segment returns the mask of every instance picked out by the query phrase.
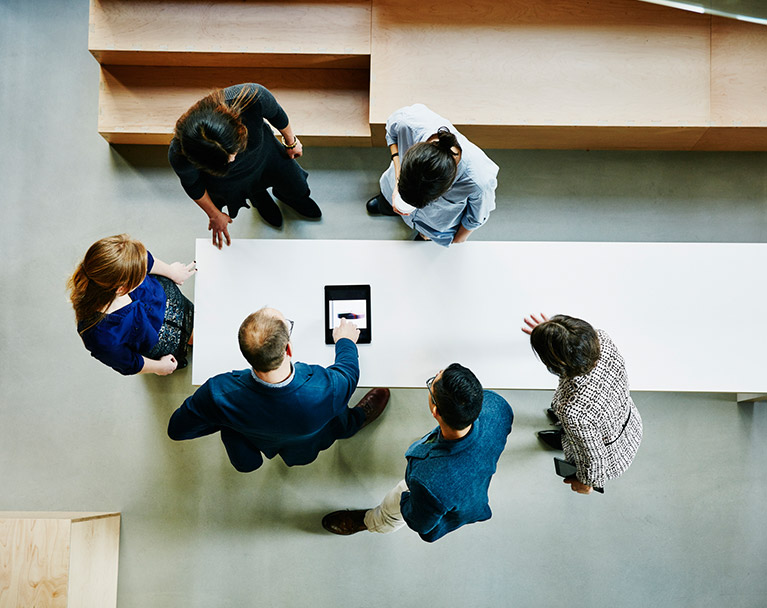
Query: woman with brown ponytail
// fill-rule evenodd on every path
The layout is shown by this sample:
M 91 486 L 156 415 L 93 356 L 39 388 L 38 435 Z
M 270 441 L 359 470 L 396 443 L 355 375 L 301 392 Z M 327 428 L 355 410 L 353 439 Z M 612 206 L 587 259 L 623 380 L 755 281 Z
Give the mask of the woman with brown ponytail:
M 303 216 L 313 219 L 321 218 L 321 210 L 311 198 L 307 180 L 308 173 L 294 160 L 302 155 L 302 146 L 292 129 L 287 115 L 271 93 L 261 85 L 248 83 L 233 86 L 214 92 L 193 105 L 177 122 L 169 150 L 169 160 L 186 192 L 208 216 L 213 244 L 220 249 L 224 241 L 230 245 L 228 225 L 249 200 L 267 223 L 275 227 L 282 226 L 282 213 L 266 189 L 272 186 L 274 195 Z M 278 141 L 264 119 L 282 133 L 282 144 Z
M 193 263 L 186 265 L 179 262 L 167 264 L 153 257 L 141 242 L 122 234 L 101 239 L 92 245 L 68 282 L 71 301 L 75 311 L 78 331 L 86 347 L 95 358 L 124 375 L 148 373 L 167 376 L 178 367 L 186 367 L 186 348 L 191 339 L 193 324 L 193 305 L 177 288 L 196 271 Z
M 474 230 L 485 223 L 495 206 L 498 167 L 475 145 L 470 142 L 445 119 L 420 103 L 396 111 L 387 119 L 386 136 L 391 155 L 392 163 L 380 179 L 381 193 L 367 202 L 367 210 L 372 215 L 400 215 L 406 224 L 417 231 L 416 240 L 431 240 L 442 246 L 464 242 Z

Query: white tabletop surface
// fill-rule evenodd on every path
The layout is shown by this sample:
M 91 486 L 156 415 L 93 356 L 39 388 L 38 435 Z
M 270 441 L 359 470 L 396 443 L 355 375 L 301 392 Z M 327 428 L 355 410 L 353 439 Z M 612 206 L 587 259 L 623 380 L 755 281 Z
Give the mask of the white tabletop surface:
M 330 284 L 370 284 L 372 296 L 372 344 L 360 346 L 361 386 L 418 387 L 448 363 L 458 362 L 472 369 L 486 388 L 552 389 L 557 381 L 536 358 L 521 328 L 523 317 L 532 312 L 561 313 L 582 318 L 610 334 L 626 361 L 632 390 L 767 393 L 767 325 L 764 312 L 767 244 L 611 243 L 569 242 L 470 242 L 447 249 L 428 243 L 407 241 L 307 240 L 236 240 L 219 252 L 206 238 L 196 240 L 195 330 L 193 356 L 193 384 L 200 384 L 215 374 L 248 367 L 237 345 L 237 328 L 247 315 L 264 306 L 276 308 L 295 323 L 292 339 L 296 360 L 328 366 L 334 361 L 334 347 L 324 344 L 324 286 Z

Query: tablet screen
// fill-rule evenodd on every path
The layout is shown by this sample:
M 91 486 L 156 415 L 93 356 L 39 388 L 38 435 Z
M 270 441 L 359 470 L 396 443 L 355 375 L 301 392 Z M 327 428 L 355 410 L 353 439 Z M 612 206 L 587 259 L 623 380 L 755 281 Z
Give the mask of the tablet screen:
M 360 329 L 367 328 L 367 301 L 362 298 L 357 300 L 329 300 L 330 309 L 329 320 L 329 329 L 333 329 L 339 325 L 341 319 L 346 319 L 354 323 Z
M 332 332 L 340 323 L 342 319 L 346 319 L 357 326 L 360 330 L 359 343 L 371 343 L 371 302 L 369 285 L 334 285 L 325 287 L 325 344 L 333 344 Z

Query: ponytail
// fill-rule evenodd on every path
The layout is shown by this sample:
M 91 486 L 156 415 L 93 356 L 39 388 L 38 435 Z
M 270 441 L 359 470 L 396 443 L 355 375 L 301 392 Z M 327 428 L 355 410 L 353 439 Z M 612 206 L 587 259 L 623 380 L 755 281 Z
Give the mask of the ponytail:
M 438 129 L 437 134 L 438 139 L 433 143 L 439 150 L 452 156 L 457 156 L 458 153 L 453 152 L 452 148 L 457 148 L 460 154 L 462 149 L 456 137 L 448 128 L 443 126 Z
M 433 135 L 428 142 L 420 142 L 409 148 L 402 158 L 398 187 L 399 194 L 405 202 L 417 208 L 422 208 L 446 193 L 452 185 L 457 174 L 457 165 L 456 161 L 458 153 L 454 152 L 453 148 L 461 149 L 456 136 L 445 127 L 440 127 L 436 134 L 436 140 Z

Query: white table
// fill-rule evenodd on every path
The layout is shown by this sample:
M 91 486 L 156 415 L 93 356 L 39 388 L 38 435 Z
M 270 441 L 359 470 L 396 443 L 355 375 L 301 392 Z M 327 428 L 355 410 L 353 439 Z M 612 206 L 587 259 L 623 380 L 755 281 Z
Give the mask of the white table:
M 455 360 L 472 369 L 486 388 L 552 389 L 557 381 L 536 358 L 521 328 L 523 317 L 531 312 L 562 313 L 579 317 L 608 332 L 625 357 L 632 390 L 767 393 L 767 323 L 764 315 L 767 244 L 594 243 L 586 242 L 471 242 L 445 249 L 429 243 L 406 241 L 308 240 L 235 240 L 220 252 L 206 239 L 196 240 L 195 335 L 192 382 L 198 385 L 217 373 L 248 367 L 238 350 L 237 330 L 244 317 L 263 306 L 275 307 L 296 322 L 292 339 L 297 360 L 327 366 L 333 362 L 333 346 L 324 345 L 324 284 L 371 284 L 373 343 L 360 346 L 361 386 L 420 387 L 437 371 Z

